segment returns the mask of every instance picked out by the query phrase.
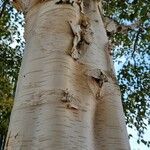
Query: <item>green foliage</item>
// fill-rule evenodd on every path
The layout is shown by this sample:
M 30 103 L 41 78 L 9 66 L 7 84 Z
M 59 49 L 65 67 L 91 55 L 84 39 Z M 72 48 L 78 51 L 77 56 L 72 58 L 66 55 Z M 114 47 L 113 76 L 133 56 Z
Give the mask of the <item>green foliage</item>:
M 6 136 L 9 123 L 9 119 L 13 103 L 13 100 L 11 99 L 6 99 L 8 100 L 4 100 L 3 102 L 0 102 L 0 113 L 2 117 L 1 116 L 0 123 L 0 129 L 1 135 L 5 135 Z
M 127 127 L 136 128 L 139 136 L 137 140 L 138 143 L 142 142 L 142 143 L 150 147 L 150 141 L 145 141 L 143 138 L 144 132 L 146 131 L 147 127 L 150 123 L 150 100 L 149 94 L 150 92 L 150 71 L 149 73 L 150 67 L 150 26 L 150 1 L 148 0 L 104 0 L 104 8 L 105 16 L 112 18 L 121 26 L 128 26 L 128 32 L 122 32 L 118 31 L 110 37 L 114 45 L 113 54 L 115 62 L 119 68 L 117 72 L 117 76 L 119 83 L 122 95 L 123 105 L 126 118 Z M 132 137 L 131 135 L 128 137 Z
M 16 87 L 17 80 L 23 52 L 22 49 L 24 47 L 24 43 L 20 34 L 20 31 L 18 31 L 18 27 L 22 26 L 23 21 L 22 20 L 18 14 L 13 8 L 9 2 L 8 0 L 4 1 L 0 1 L 1 8 L 0 11 L 0 135 L 5 136 L 7 132 L 9 121 L 9 119 L 13 103 L 13 100 Z

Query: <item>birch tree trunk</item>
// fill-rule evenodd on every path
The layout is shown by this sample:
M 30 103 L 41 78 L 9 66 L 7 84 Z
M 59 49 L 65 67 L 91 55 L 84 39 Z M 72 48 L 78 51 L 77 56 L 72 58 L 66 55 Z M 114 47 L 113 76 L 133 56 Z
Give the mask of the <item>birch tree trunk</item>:
M 84 0 L 83 2 L 79 0 L 73 2 L 65 0 L 14 0 L 15 4 L 17 8 L 21 8 L 25 15 L 25 31 L 26 47 L 20 72 L 15 101 L 11 116 L 9 130 L 5 147 L 6 150 L 130 150 L 129 144 L 119 90 L 114 76 L 112 63 L 107 50 L 107 45 L 108 41 L 104 27 L 98 7 L 98 0 Z

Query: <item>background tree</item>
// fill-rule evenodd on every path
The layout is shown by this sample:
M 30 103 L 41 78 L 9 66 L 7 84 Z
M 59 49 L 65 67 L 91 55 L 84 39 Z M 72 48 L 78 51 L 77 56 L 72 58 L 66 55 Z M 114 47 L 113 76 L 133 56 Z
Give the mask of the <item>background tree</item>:
M 112 52 L 114 57 L 114 61 L 121 66 L 118 72 L 117 71 L 117 76 L 121 90 L 124 110 L 126 117 L 126 122 L 128 126 L 132 128 L 134 127 L 138 130 L 139 139 L 137 140 L 138 144 L 140 141 L 146 145 L 150 146 L 150 141 L 146 141 L 143 139 L 143 135 L 147 126 L 150 122 L 150 116 L 149 118 L 150 113 L 149 109 L 150 105 L 149 97 L 150 79 L 150 73 L 149 75 L 150 65 L 149 61 L 150 55 L 150 2 L 146 0 L 125 0 L 127 1 L 116 0 L 106 1 L 104 0 L 104 14 L 105 16 L 114 20 L 116 25 L 116 30 L 114 34 L 108 33 L 113 45 L 113 50 Z M 128 135 L 131 136 L 133 135 Z
M 14 95 L 16 87 L 17 79 L 22 57 L 22 50 L 24 46 L 22 35 L 18 29 L 20 27 L 22 27 L 23 21 L 20 17 L 19 13 L 14 10 L 14 9 L 8 0 L 4 0 L 6 1 L 0 1 L 0 9 L 1 7 L 0 14 L 0 145 L 1 149 L 3 149 L 7 132 L 9 121 L 9 119 L 13 103 Z

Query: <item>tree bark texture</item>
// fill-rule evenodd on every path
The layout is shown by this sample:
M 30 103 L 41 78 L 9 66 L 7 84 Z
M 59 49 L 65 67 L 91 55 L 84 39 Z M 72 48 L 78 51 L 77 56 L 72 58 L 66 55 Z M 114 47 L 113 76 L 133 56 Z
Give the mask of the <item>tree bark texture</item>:
M 5 147 L 6 150 L 130 150 L 120 95 L 120 92 L 113 74 L 113 68 L 110 57 L 107 51 L 107 45 L 108 41 L 104 27 L 98 7 L 98 0 L 71 1 L 63 0 L 15 0 L 14 2 L 17 8 L 22 9 L 25 15 L 25 31 L 26 47 L 20 72 L 16 95 L 14 105 L 11 116 L 9 130 Z

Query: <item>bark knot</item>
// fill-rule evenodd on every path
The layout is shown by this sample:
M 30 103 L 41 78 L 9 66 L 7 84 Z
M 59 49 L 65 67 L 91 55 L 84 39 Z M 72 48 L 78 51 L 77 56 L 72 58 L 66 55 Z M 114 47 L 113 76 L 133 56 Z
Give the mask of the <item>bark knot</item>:
M 63 89 L 62 95 L 61 102 L 65 103 L 66 108 L 71 109 L 78 110 L 80 105 L 80 103 L 79 99 L 74 96 L 68 89 L 64 90 Z
M 88 85 L 90 89 L 94 95 L 97 100 L 99 100 L 101 98 L 101 94 L 102 88 L 104 83 L 108 82 L 108 77 L 105 73 L 105 72 L 100 69 L 96 68 L 91 68 L 90 70 L 90 66 L 85 72 L 85 75 L 89 77 L 88 80 Z
M 101 88 L 105 82 L 108 82 L 108 78 L 106 74 L 104 73 L 105 72 L 100 69 L 91 69 L 86 71 L 86 75 L 90 76 L 91 78 L 95 80 L 95 81 L 99 86 Z

